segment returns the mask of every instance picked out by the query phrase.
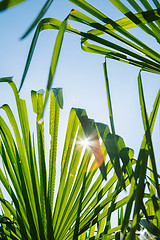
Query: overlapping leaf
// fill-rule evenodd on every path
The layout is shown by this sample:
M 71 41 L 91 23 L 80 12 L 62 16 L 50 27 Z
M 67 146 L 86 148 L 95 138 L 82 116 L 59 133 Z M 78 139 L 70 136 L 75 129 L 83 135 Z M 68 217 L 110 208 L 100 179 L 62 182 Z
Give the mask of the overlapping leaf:
M 150 28 L 146 27 L 145 23 L 151 23 L 153 26 L 153 21 L 159 19 L 159 14 L 158 10 L 152 10 L 153 17 L 149 19 L 150 10 L 145 12 L 134 14 L 129 11 L 122 3 L 114 1 L 114 4 L 118 5 L 120 9 L 129 19 L 129 23 L 126 23 L 126 18 L 122 19 L 123 20 L 114 21 L 94 7 L 90 4 L 83 0 L 71 0 L 76 4 L 98 19 L 97 21 L 78 11 L 73 9 L 63 22 L 59 21 L 55 19 L 47 18 L 40 21 L 35 32 L 28 56 L 25 68 L 19 90 L 21 89 L 27 73 L 38 38 L 39 34 L 42 30 L 51 29 L 57 29 L 59 30 L 54 48 L 53 55 L 49 72 L 47 87 L 44 104 L 44 109 L 46 104 L 53 81 L 57 65 L 65 31 L 72 32 L 82 37 L 81 39 L 82 49 L 89 52 L 105 55 L 107 57 L 116 60 L 125 62 L 143 68 L 143 70 L 159 73 L 159 69 L 160 55 L 150 47 L 126 30 L 126 28 L 130 28 L 130 22 L 132 22 L 154 37 L 159 38 L 159 34 L 157 31 L 153 33 Z M 68 19 L 74 21 L 87 25 L 93 29 L 87 32 L 80 31 L 71 27 L 71 26 L 67 24 Z M 113 41 L 109 41 L 99 35 L 109 35 L 113 37 L 113 39 L 118 39 L 120 44 L 117 44 Z M 139 19 L 139 23 L 135 19 Z M 91 42 L 90 44 L 89 39 Z

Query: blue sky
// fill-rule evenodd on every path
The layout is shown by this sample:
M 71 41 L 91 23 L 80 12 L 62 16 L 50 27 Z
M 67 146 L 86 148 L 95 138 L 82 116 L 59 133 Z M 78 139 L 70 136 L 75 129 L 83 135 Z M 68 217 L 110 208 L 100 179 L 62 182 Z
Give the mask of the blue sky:
M 89 117 L 94 119 L 99 122 L 103 122 L 109 125 L 108 111 L 103 68 L 104 57 L 99 55 L 84 52 L 81 48 L 79 37 L 66 33 L 56 73 L 54 80 L 53 87 L 62 87 L 64 95 L 64 109 L 61 113 L 60 130 L 60 135 L 64 136 L 68 116 L 71 107 L 85 108 Z M 137 156 L 144 132 L 141 117 L 140 106 L 138 96 L 138 89 L 137 78 L 139 69 L 135 67 L 111 60 L 107 61 L 109 79 L 116 133 L 123 137 L 127 146 L 135 149 L 135 156 Z M 0 30 L 1 34 L 0 39 L 0 77 L 10 76 L 14 76 L 15 83 L 19 86 L 27 57 L 28 52 L 35 29 L 24 40 L 20 40 L 20 38 L 39 12 L 45 1 L 33 0 L 35 1 L 27 1 L 0 14 Z M 34 130 L 34 124 L 32 127 L 32 110 L 30 98 L 30 93 L 31 89 L 38 90 L 46 87 L 50 63 L 57 32 L 49 30 L 41 33 L 33 57 L 26 79 L 20 94 L 22 98 L 26 100 L 32 129 Z M 142 75 L 148 112 L 151 111 L 154 99 L 158 91 L 160 84 L 160 79 L 159 75 L 148 73 L 143 73 Z M 51 17 L 63 20 L 68 14 L 72 8 L 78 9 L 75 5 L 66 0 L 55 0 L 49 10 L 44 17 Z M 112 7 L 109 1 L 99 0 L 100 1 L 92 0 L 91 2 L 114 20 L 123 16 L 119 11 Z M 0 105 L 7 103 L 15 109 L 12 92 L 7 84 L 1 84 L 0 91 Z M 153 138 L 157 161 L 160 161 L 159 152 L 159 116 L 156 122 Z M 137 28 L 132 31 L 139 34 L 138 35 L 152 47 L 158 49 L 156 42 L 153 39 L 146 37 Z M 83 29 L 83 26 L 76 26 Z

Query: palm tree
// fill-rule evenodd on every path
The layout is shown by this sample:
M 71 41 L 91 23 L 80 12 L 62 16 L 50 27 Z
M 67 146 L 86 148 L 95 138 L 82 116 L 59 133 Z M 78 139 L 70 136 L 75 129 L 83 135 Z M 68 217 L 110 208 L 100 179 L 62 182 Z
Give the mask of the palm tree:
M 138 1 L 128 0 L 127 7 L 121 0 L 110 0 L 126 17 L 115 21 L 86 1 L 82 0 L 70 0 L 86 12 L 86 14 L 73 9 L 63 22 L 52 18 L 42 19 L 37 26 L 29 52 L 19 91 L 22 86 L 29 67 L 40 32 L 49 29 L 58 30 L 57 36 L 50 67 L 46 93 L 43 102 L 41 93 L 32 92 L 33 108 L 37 115 L 37 131 L 39 151 L 39 169 L 36 165 L 34 145 L 34 140 L 31 140 L 30 131 L 23 128 L 29 124 L 21 123 L 23 138 L 23 149 L 29 172 L 33 171 L 31 165 L 33 164 L 35 177 L 32 181 L 32 176 L 25 180 L 26 173 L 23 173 L 21 167 L 16 172 L 12 156 L 22 156 L 18 146 L 19 142 L 15 143 L 8 127 L 4 123 L 4 129 L 1 130 L 1 154 L 4 164 L 4 172 L 13 171 L 5 176 L 2 171 L 1 180 L 6 189 L 9 184 L 8 178 L 13 175 L 12 183 L 20 184 L 19 189 L 13 190 L 9 193 L 13 201 L 13 207 L 2 196 L 1 200 L 4 211 L 1 221 L 2 234 L 12 234 L 11 238 L 16 235 L 21 239 L 25 230 L 25 236 L 29 235 L 28 239 L 37 238 L 70 239 L 135 239 L 140 235 L 141 239 L 151 238 L 160 239 L 160 195 L 159 180 L 151 137 L 158 110 L 160 98 L 159 90 L 149 118 L 147 113 L 143 91 L 141 71 L 146 71 L 160 74 L 160 55 L 154 49 L 143 42 L 136 36 L 130 33 L 127 29 L 138 27 L 159 44 L 160 40 L 159 31 L 160 21 L 159 9 L 160 3 L 156 0 L 149 1 L 142 0 L 140 5 Z M 70 146 L 73 150 L 69 152 L 68 160 L 66 168 L 73 167 L 75 158 L 84 163 L 86 169 L 93 153 L 95 160 L 93 166 L 97 162 L 102 174 L 96 177 L 97 170 L 81 172 L 82 166 L 76 170 L 76 177 L 72 182 L 70 169 L 63 174 L 63 165 L 66 161 L 62 159 L 60 183 L 55 205 L 49 189 L 53 188 L 54 182 L 51 176 L 53 167 L 49 168 L 49 177 L 47 174 L 44 149 L 43 114 L 51 88 L 61 49 L 65 32 L 71 32 L 80 36 L 82 49 L 88 52 L 104 55 L 105 59 L 104 66 L 104 72 L 108 101 L 111 129 L 111 134 L 107 126 L 101 123 L 95 123 L 87 117 L 86 112 L 78 109 L 71 110 L 70 116 L 75 115 L 79 122 L 75 128 L 74 136 L 76 140 L 70 142 Z M 115 134 L 111 100 L 106 67 L 106 58 L 131 64 L 140 68 L 138 80 L 140 102 L 145 135 L 139 153 L 138 158 L 133 160 L 133 155 L 131 149 L 126 148 L 123 139 Z M 77 154 L 75 146 L 82 134 L 89 138 L 93 130 L 97 145 L 96 150 L 91 144 L 90 151 L 86 149 L 84 155 L 81 147 Z M 74 28 L 68 24 L 68 19 L 91 27 L 90 31 L 84 32 Z M 118 228 L 112 228 L 112 213 L 118 209 Z M 119 194 L 129 185 L 129 195 L 123 198 L 119 198 Z M 103 178 L 110 174 L 111 168 L 114 174 L 106 183 Z M 17 102 L 20 120 L 22 122 L 21 112 L 24 108 Z M 69 119 L 66 139 L 73 124 Z M 8 133 L 12 141 L 11 147 L 6 141 Z M 107 153 L 111 160 L 103 162 L 102 155 L 104 159 Z M 108 35 L 112 37 L 112 42 L 105 39 Z M 10 118 L 8 107 L 3 107 Z M 149 232 L 147 237 L 143 236 L 144 230 Z M 98 140 L 101 136 L 102 141 L 101 148 Z M 80 183 L 76 180 L 78 176 L 82 178 Z M 14 90 L 16 98 L 18 100 L 17 90 Z M 40 201 L 37 208 L 35 200 Z M 11 148 L 17 149 L 11 154 Z M 114 43 L 114 39 L 118 40 L 119 44 Z M 42 216 L 46 220 L 42 223 Z M 94 184 L 90 179 L 95 179 Z M 53 92 L 50 99 L 53 99 Z M 75 193 L 74 198 L 70 197 Z M 20 197 L 20 201 L 15 200 Z M 33 194 L 34 190 L 38 193 Z M 10 81 L 11 86 L 14 83 Z M 130 216 L 133 211 L 133 217 Z M 40 109 L 36 109 L 38 105 Z
M 111 213 L 126 204 L 128 197 L 117 199 L 119 194 L 124 191 L 113 168 L 116 157 L 113 145 L 114 139 L 107 125 L 100 123 L 95 123 L 94 120 L 88 118 L 85 110 L 72 108 L 70 112 L 61 162 L 61 168 L 60 173 L 58 192 L 55 191 L 56 161 L 61 161 L 57 157 L 57 147 L 58 135 L 59 115 L 60 109 L 63 105 L 62 89 L 52 89 L 50 99 L 50 114 L 49 121 L 50 147 L 48 161 L 46 157 L 44 133 L 44 121 L 41 117 L 43 109 L 43 103 L 44 91 L 31 91 L 33 110 L 37 117 L 36 120 L 37 129 L 36 134 L 31 135 L 25 101 L 21 99 L 12 78 L 3 78 L 0 82 L 8 82 L 14 92 L 20 124 L 16 119 L 12 111 L 9 106 L 5 104 L 1 107 L 5 112 L 10 123 L 6 124 L 5 118 L 0 117 L 0 125 L 1 145 L 0 152 L 4 169 L 0 169 L 0 179 L 12 202 L 3 198 L 3 189 L 0 190 L 1 194 L 0 200 L 2 208 L 0 232 L 2 239 L 87 239 L 94 236 L 97 230 L 97 236 L 102 237 L 104 226 L 107 230 L 107 236 L 114 238 L 115 233 L 120 227 L 111 229 L 110 223 Z M 116 135 L 116 140 L 119 152 L 123 152 L 122 160 L 127 160 L 130 166 L 133 155 L 133 150 L 126 148 L 123 139 Z M 129 179 L 127 175 L 124 170 L 124 181 L 125 187 L 129 184 Z M 103 140 L 105 144 L 99 142 L 100 136 Z M 124 166 L 120 168 L 121 174 L 125 167 Z M 99 167 L 101 173 L 97 172 Z M 109 176 L 108 181 L 104 180 Z M 36 151 L 38 147 L 38 157 Z M 105 156 L 108 154 L 110 159 Z M 37 141 L 34 140 L 37 135 Z M 86 146 L 86 138 L 88 142 Z
M 149 152 L 147 146 L 152 143 L 147 139 L 150 133 L 147 128 L 141 147 L 139 155 L 137 160 L 133 159 L 133 150 L 126 147 L 122 138 L 114 133 L 111 133 L 107 125 L 100 123 L 95 123 L 94 120 L 88 118 L 85 110 L 79 109 L 71 109 L 62 156 L 60 178 L 58 192 L 55 191 L 55 184 L 57 151 L 57 147 L 59 116 L 59 111 L 63 106 L 62 89 L 52 89 L 50 100 L 50 108 L 49 127 L 50 139 L 49 160 L 46 159 L 46 155 L 44 137 L 44 120 L 41 118 L 43 110 L 43 101 L 44 91 L 31 91 L 33 110 L 37 116 L 36 120 L 37 130 L 37 144 L 35 144 L 34 134 L 31 138 L 25 101 L 21 99 L 16 87 L 11 78 L 3 78 L 0 82 L 8 82 L 14 92 L 20 124 L 19 128 L 12 111 L 8 105 L 4 104 L 1 108 L 5 111 L 10 123 L 7 125 L 4 119 L 0 116 L 0 124 L 1 146 L 0 150 L 3 166 L 0 176 L 1 181 L 11 200 L 11 202 L 3 198 L 3 189 L 0 190 L 1 195 L 0 199 L 2 208 L 0 232 L 2 239 L 108 239 L 121 238 L 120 231 L 125 231 L 125 236 L 129 239 L 131 239 L 132 228 L 129 227 L 131 222 L 129 220 L 130 212 L 133 202 L 139 206 L 138 218 L 146 217 L 148 219 L 137 220 L 137 224 L 135 232 L 138 235 L 143 233 L 142 226 L 155 236 L 159 238 L 159 231 L 157 227 L 159 223 L 159 214 L 156 181 L 152 164 L 150 160 L 150 176 L 146 175 L 147 163 L 144 167 L 145 160 L 147 162 Z M 149 125 L 152 132 L 160 101 L 160 90 L 153 106 L 154 107 L 149 119 Z M 118 223 L 117 227 L 112 227 L 113 221 L 113 212 L 118 211 Z M 139 191 L 142 195 L 144 184 L 148 185 L 150 192 L 143 194 L 140 198 Z M 142 109 L 144 109 L 143 95 L 139 77 L 140 95 L 142 99 Z M 125 189 L 130 185 L 130 192 L 129 196 L 125 196 Z M 113 117 L 111 113 L 111 115 L 111 126 L 113 132 Z M 107 84 L 107 92 L 109 97 L 109 87 Z M 143 201 L 145 197 L 147 200 L 144 206 Z M 109 108 L 111 112 L 111 103 L 109 100 Z M 123 210 L 124 206 L 126 210 L 123 217 Z M 36 146 L 38 149 L 38 157 L 36 154 Z M 140 223 L 141 231 L 137 230 Z M 134 172 L 132 165 L 136 165 Z M 101 174 L 97 173 L 99 167 Z M 103 140 L 100 146 L 100 138 Z M 120 167 L 120 159 L 123 164 Z M 143 168 L 139 167 L 143 162 Z M 148 221 L 152 219 L 154 223 Z M 144 182 L 148 179 L 147 183 Z

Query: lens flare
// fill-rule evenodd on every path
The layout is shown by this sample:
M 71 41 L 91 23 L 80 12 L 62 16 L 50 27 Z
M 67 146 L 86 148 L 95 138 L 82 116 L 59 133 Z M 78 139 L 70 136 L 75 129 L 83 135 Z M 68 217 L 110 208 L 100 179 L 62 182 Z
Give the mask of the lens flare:
M 86 149 L 90 146 L 90 142 L 88 138 L 83 138 L 85 139 L 80 139 L 79 144 L 85 148 Z
M 100 167 L 102 165 L 103 161 L 103 156 L 100 145 L 99 139 L 94 136 L 96 135 L 91 135 L 89 136 L 84 138 L 80 138 L 77 143 L 79 146 L 83 147 L 83 150 L 87 150 L 85 149 L 92 151 L 93 155 L 94 154 L 96 162 L 97 162 L 97 166 Z

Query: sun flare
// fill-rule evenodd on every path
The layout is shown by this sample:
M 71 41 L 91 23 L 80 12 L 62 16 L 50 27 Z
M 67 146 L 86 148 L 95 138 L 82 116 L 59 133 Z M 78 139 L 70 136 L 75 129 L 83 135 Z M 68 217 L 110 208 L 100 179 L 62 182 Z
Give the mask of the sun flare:
M 79 140 L 77 142 L 78 145 L 82 147 L 84 148 L 82 149 L 88 149 L 88 150 L 94 146 L 94 141 L 92 136 L 88 136 L 88 137 L 79 138 Z
M 86 149 L 90 146 L 90 142 L 88 138 L 85 138 L 80 140 L 80 145 L 84 147 Z

